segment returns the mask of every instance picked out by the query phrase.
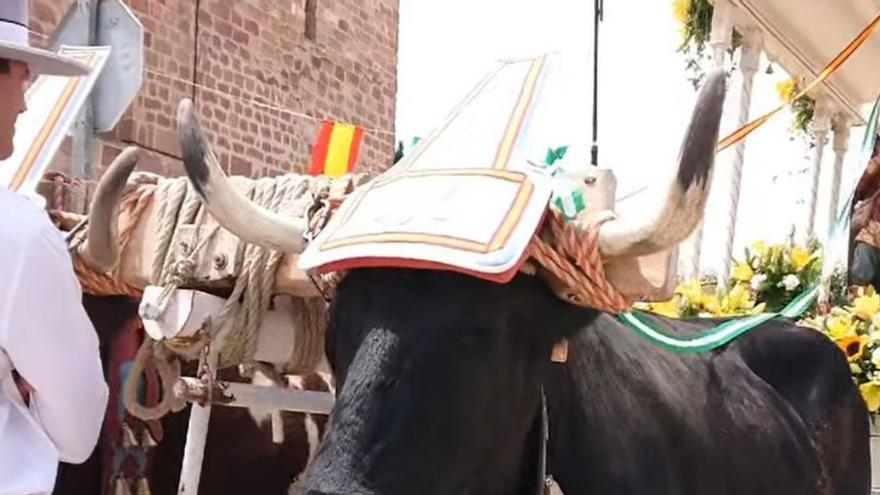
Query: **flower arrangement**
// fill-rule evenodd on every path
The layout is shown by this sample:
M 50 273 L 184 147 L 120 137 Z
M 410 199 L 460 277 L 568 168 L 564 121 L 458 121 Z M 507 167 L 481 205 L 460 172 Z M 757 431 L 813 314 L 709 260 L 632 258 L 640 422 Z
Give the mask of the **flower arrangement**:
M 681 26 L 682 34 L 682 42 L 677 51 L 685 54 L 685 70 L 690 73 L 689 81 L 693 84 L 694 88 L 698 89 L 704 78 L 705 74 L 702 68 L 702 63 L 707 59 L 706 46 L 710 39 L 713 10 L 712 4 L 707 0 L 673 0 L 672 5 L 674 15 Z M 728 53 L 732 53 L 741 43 L 741 34 L 734 29 L 732 37 L 732 43 Z
M 671 300 L 656 303 L 638 304 L 638 308 L 671 317 L 724 317 L 750 315 L 768 311 L 776 312 L 783 308 L 803 291 L 817 283 L 821 275 L 820 245 L 816 242 L 809 242 L 806 247 L 797 246 L 790 237 L 785 243 L 768 247 L 761 241 L 746 249 L 745 259 L 735 262 L 728 290 L 714 288 L 711 281 L 687 281 L 678 286 Z
M 737 285 L 728 292 L 720 290 L 709 290 L 709 285 L 697 280 L 681 283 L 676 289 L 672 299 L 657 303 L 643 303 L 637 304 L 637 308 L 674 318 L 691 317 L 719 317 L 742 316 L 761 313 L 765 311 L 765 305 L 756 303 L 755 299 L 743 285 Z
M 880 411 L 880 297 L 872 287 L 858 289 L 851 305 L 838 306 L 832 307 L 828 313 L 800 321 L 802 325 L 811 327 L 822 332 L 837 345 L 846 356 L 849 363 L 852 375 L 869 409 L 873 413 Z
M 807 95 L 803 95 L 795 99 L 800 91 L 799 85 L 795 79 L 788 79 L 777 84 L 777 92 L 782 101 L 791 103 L 792 112 L 794 113 L 794 121 L 792 125 L 793 130 L 809 134 L 815 109 L 815 100 L 811 98 Z
M 744 260 L 735 263 L 732 272 L 731 286 L 746 285 L 756 299 L 766 305 L 768 311 L 775 312 L 782 309 L 803 291 L 817 283 L 821 276 L 821 267 L 820 244 L 813 240 L 803 247 L 796 245 L 790 237 L 785 243 L 767 247 L 763 242 L 758 242 L 746 249 Z

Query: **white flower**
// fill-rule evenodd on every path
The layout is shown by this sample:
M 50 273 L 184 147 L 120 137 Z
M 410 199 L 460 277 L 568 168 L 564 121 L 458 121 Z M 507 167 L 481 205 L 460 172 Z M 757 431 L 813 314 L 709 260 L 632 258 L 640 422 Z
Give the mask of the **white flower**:
M 783 279 L 782 283 L 786 290 L 790 292 L 794 290 L 800 285 L 800 281 L 798 277 L 793 274 L 789 274 Z
M 761 274 L 759 273 L 752 278 L 751 285 L 751 289 L 755 291 L 759 291 L 763 285 L 767 278 L 767 274 Z

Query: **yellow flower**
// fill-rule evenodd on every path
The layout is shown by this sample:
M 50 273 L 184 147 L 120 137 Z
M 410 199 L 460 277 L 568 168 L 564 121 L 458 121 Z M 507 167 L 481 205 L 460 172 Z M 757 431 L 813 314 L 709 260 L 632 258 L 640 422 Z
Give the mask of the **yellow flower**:
M 677 288 L 676 293 L 682 296 L 690 304 L 696 306 L 701 305 L 703 298 L 703 291 L 702 286 L 699 280 L 692 280 L 681 285 Z
M 712 315 L 718 316 L 721 315 L 721 303 L 717 295 L 708 295 L 704 297 L 703 304 L 704 310 Z
M 754 301 L 752 301 L 749 293 L 746 287 L 742 284 L 738 284 L 730 290 L 727 299 L 729 308 L 733 310 L 746 310 L 751 309 L 754 305 Z
M 779 83 L 778 82 L 776 88 L 778 93 L 781 100 L 788 102 L 792 100 L 797 94 L 798 90 L 796 81 L 794 79 L 790 79 Z
M 859 389 L 863 398 L 867 405 L 870 412 L 876 412 L 880 407 L 880 384 L 873 382 L 860 384 Z
M 754 276 L 754 272 L 752 268 L 746 263 L 738 262 L 735 267 L 733 272 L 733 276 L 736 280 L 744 282 L 750 282 Z
M 678 307 L 678 303 L 677 298 L 668 301 L 656 303 L 650 305 L 649 310 L 654 313 L 664 316 L 675 318 L 680 316 Z
M 750 249 L 752 253 L 758 256 L 763 256 L 767 251 L 767 247 L 763 241 L 757 241 L 751 245 Z
M 685 24 L 687 20 L 688 13 L 690 6 L 690 0 L 674 0 L 672 4 L 675 17 L 679 24 Z
M 809 264 L 813 257 L 810 253 L 805 250 L 804 250 L 797 247 L 793 248 L 791 253 L 792 265 L 793 269 L 798 272 L 802 270 Z
M 871 295 L 866 294 L 858 296 L 855 300 L 852 311 L 856 316 L 864 321 L 868 322 L 872 321 L 874 317 L 880 310 L 880 295 L 875 293 Z
M 836 343 L 841 350 L 845 353 L 849 362 L 854 362 L 859 360 L 864 352 L 867 341 L 867 337 L 855 335 L 838 340 Z
M 855 336 L 855 324 L 849 316 L 834 316 L 827 321 L 828 333 L 831 338 L 836 341 L 854 336 Z

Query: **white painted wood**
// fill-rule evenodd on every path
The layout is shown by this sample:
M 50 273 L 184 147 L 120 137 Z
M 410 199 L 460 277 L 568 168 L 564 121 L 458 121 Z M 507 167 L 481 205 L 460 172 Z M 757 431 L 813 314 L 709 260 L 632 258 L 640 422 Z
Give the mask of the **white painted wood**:
M 178 495 L 198 495 L 199 486 L 212 404 L 210 402 L 202 406 L 192 403 L 182 465 L 181 476 L 179 482 Z M 220 345 L 216 349 L 211 351 L 206 358 L 212 378 L 216 376 L 216 368 L 219 356 Z
M 260 386 L 229 382 L 217 382 L 212 403 L 226 407 L 255 407 L 259 409 L 271 409 L 314 414 L 329 414 L 334 404 L 335 400 L 333 393 Z M 198 400 L 207 395 L 207 386 L 197 378 L 181 377 L 175 384 L 173 389 L 175 396 L 189 401 Z
M 878 428 L 878 420 L 880 420 L 877 415 L 873 415 L 870 427 L 870 442 L 871 464 L 871 476 L 872 480 L 871 487 L 871 491 L 872 495 L 880 495 L 880 428 Z
M 186 289 L 177 289 L 171 292 L 165 305 L 159 300 L 165 288 L 151 285 L 145 288 L 139 311 L 146 332 L 152 339 L 157 340 L 192 337 L 220 312 L 227 300 L 206 292 Z M 286 364 L 290 358 L 290 350 L 295 344 L 295 329 L 297 321 L 294 317 L 293 301 L 286 295 L 279 295 L 274 298 L 275 305 L 266 312 L 259 329 L 257 347 L 254 356 L 254 360 L 275 364 Z

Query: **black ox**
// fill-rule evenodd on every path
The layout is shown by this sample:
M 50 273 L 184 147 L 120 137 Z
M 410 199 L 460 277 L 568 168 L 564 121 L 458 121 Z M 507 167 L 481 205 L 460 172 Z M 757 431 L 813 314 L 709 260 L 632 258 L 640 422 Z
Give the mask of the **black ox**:
M 868 495 L 870 480 L 868 416 L 842 354 L 820 334 L 776 318 L 722 349 L 697 355 L 678 355 L 645 342 L 610 315 L 566 304 L 552 294 L 541 277 L 522 274 L 505 286 L 445 272 L 392 269 L 366 269 L 350 272 L 338 288 L 327 333 L 327 351 L 339 384 L 329 430 L 299 492 L 312 495 L 534 495 L 539 485 L 541 390 L 546 394 L 549 411 L 548 470 L 566 494 L 789 494 Z M 672 246 L 686 238 L 702 217 L 709 188 L 725 86 L 723 73 L 709 77 L 700 95 L 666 202 L 649 221 L 612 220 L 600 230 L 600 250 L 605 257 L 645 254 Z M 203 137 L 188 100 L 179 112 L 181 142 L 188 175 L 217 221 L 246 240 L 286 251 L 302 250 L 303 223 L 257 209 L 230 187 Z M 682 321 L 651 317 L 657 325 L 679 335 L 691 335 L 719 322 L 707 320 Z M 567 364 L 550 363 L 552 345 L 564 338 L 571 342 Z

